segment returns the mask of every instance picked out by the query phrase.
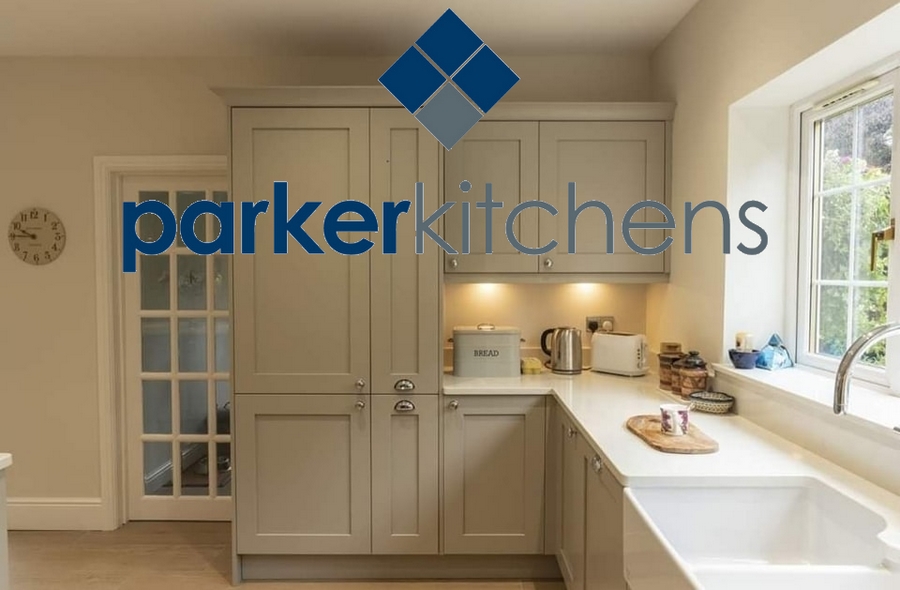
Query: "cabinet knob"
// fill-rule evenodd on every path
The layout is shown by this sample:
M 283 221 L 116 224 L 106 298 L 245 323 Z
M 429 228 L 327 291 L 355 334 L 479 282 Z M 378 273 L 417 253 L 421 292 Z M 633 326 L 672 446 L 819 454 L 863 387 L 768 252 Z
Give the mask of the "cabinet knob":
M 571 427 L 569 427 L 567 431 L 567 437 L 569 438 L 573 438 L 578 434 L 577 430 Z
M 603 469 L 603 464 L 602 459 L 596 455 L 592 458 L 591 465 L 592 468 L 595 473 L 602 473 Z
M 454 410 L 455 410 L 459 407 L 459 403 L 457 400 L 453 400 L 449 403 L 449 407 Z
M 456 269 L 459 267 L 459 263 L 458 259 L 454 258 L 451 258 L 448 263 L 450 268 L 452 269 Z
M 366 406 L 366 402 L 362 400 L 359 400 L 355 402 L 355 407 L 360 410 L 364 409 Z
M 394 407 L 395 411 L 400 412 L 410 412 L 415 410 L 415 406 L 413 402 L 408 400 L 401 400 L 396 403 Z
M 366 382 L 365 379 L 360 378 L 355 382 L 355 386 L 356 388 L 361 390 L 362 389 L 366 386 Z
M 414 382 L 408 379 L 401 379 L 396 382 L 394 386 L 395 390 L 400 391 L 412 391 L 416 388 Z
M 553 267 L 553 262 L 551 258 L 545 258 L 543 263 L 545 267 L 549 269 Z

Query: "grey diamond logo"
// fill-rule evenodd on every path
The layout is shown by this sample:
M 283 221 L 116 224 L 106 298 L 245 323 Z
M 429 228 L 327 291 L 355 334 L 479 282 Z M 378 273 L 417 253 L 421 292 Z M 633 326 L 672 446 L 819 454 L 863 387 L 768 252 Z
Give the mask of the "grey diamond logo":
M 378 80 L 449 151 L 518 81 L 519 77 L 449 8 Z

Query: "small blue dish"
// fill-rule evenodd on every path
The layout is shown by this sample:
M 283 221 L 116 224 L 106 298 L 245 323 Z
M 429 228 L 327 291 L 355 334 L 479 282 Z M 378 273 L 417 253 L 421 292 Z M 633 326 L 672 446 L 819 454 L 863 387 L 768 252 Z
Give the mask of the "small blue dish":
M 735 368 L 740 369 L 751 369 L 755 368 L 757 360 L 761 354 L 759 350 L 749 351 L 740 351 L 732 348 L 729 352 L 729 356 Z

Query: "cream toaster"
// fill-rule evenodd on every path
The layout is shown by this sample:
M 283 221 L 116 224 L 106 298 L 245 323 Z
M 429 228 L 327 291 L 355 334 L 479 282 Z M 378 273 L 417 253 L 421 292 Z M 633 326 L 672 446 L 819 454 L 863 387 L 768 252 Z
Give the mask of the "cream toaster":
M 648 353 L 645 335 L 637 334 L 598 331 L 593 333 L 591 340 L 591 371 L 600 372 L 634 377 L 645 375 L 648 371 Z

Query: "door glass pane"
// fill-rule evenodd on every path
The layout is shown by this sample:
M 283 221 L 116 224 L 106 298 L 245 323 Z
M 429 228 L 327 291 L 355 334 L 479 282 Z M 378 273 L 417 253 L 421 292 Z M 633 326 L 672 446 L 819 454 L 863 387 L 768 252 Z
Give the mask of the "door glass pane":
M 147 372 L 170 372 L 171 365 L 170 321 L 166 318 L 141 318 L 142 357 L 142 371 Z
M 219 234 L 220 230 L 218 218 L 212 215 L 209 215 L 211 222 L 211 232 L 209 235 L 209 240 L 214 240 Z M 217 203 L 228 202 L 228 193 L 224 191 L 213 191 L 212 196 L 212 200 Z
M 184 372 L 207 372 L 207 348 L 206 319 L 200 318 L 179 318 L 178 323 L 178 343 L 179 371 Z
M 231 495 L 231 477 L 230 454 L 230 443 L 216 443 L 217 455 L 217 495 L 226 497 Z
M 138 231 L 140 238 L 144 241 L 148 242 L 157 240 L 162 234 L 162 222 L 156 215 L 142 215 L 138 220 L 139 227 Z M 169 206 L 169 194 L 165 191 L 139 191 L 139 201 L 144 202 L 150 200 L 157 200 Z
M 230 382 L 220 380 L 215 383 L 216 395 L 217 421 L 216 434 L 230 434 Z
M 209 476 L 208 443 L 181 443 L 182 463 L 181 492 L 182 496 L 204 496 L 209 495 Z
M 140 257 L 141 310 L 162 310 L 169 309 L 170 299 L 169 255 L 145 256 Z
M 183 380 L 179 383 L 180 401 L 180 433 L 185 434 L 207 434 L 208 430 L 207 380 Z
M 206 308 L 206 257 L 198 255 L 178 255 L 177 260 L 178 292 L 178 310 L 201 310 Z
M 214 282 L 215 286 L 214 297 L 214 306 L 216 310 L 228 310 L 229 276 L 228 257 L 216 254 L 213 259 L 214 271 Z
M 841 279 L 845 280 L 849 278 L 850 238 L 850 222 L 852 202 L 852 193 L 846 192 L 822 197 L 821 204 L 821 214 L 819 222 L 820 246 L 819 279 Z
M 828 356 L 839 357 L 846 351 L 847 343 L 848 291 L 848 287 L 836 286 L 821 286 L 819 300 L 819 323 L 817 352 Z
M 231 350 L 229 341 L 230 327 L 230 320 L 227 318 L 215 318 L 215 372 L 226 372 L 230 371 Z
M 181 228 L 181 217 L 187 207 L 194 202 L 205 199 L 205 192 L 201 191 L 178 191 L 176 194 L 176 215 L 179 222 L 179 228 Z M 196 237 L 202 241 L 206 241 L 205 220 L 206 215 L 202 215 L 194 222 L 194 230 Z M 177 246 L 184 246 L 181 236 L 181 232 L 179 232 Z
M 172 430 L 172 415 L 171 382 L 162 380 L 146 380 L 142 382 L 143 398 L 143 434 L 170 434 Z
M 167 496 L 173 495 L 172 484 L 172 444 L 168 442 L 143 442 L 144 483 L 144 495 Z

